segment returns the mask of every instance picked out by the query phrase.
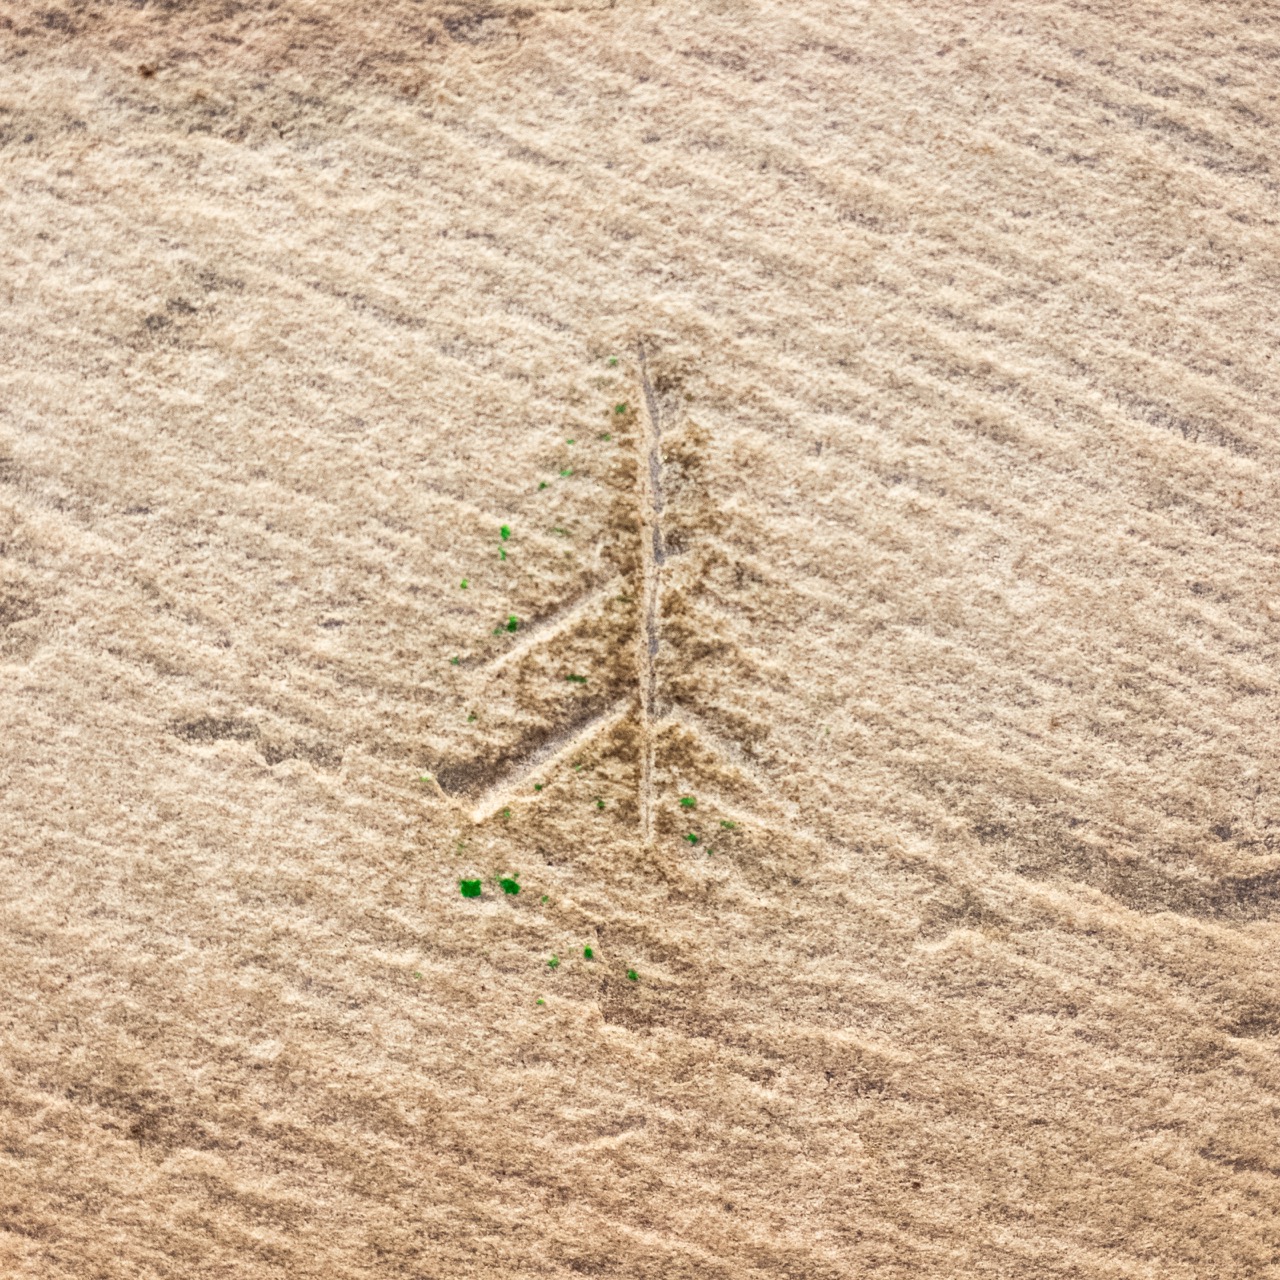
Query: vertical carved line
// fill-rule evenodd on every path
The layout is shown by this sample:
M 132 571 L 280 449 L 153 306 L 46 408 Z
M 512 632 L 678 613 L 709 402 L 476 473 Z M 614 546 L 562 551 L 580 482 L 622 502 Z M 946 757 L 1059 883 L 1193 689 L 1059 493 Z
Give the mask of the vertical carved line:
M 637 353 L 647 412 L 647 424 L 640 437 L 638 467 L 641 528 L 641 564 L 642 568 L 641 625 L 637 648 L 641 743 L 640 793 L 639 802 L 642 842 L 646 847 L 653 842 L 653 822 L 654 725 L 657 693 L 656 658 L 660 644 L 659 623 L 659 576 L 665 556 L 661 526 L 663 499 L 661 480 L 661 423 L 658 405 L 648 373 L 644 343 L 638 343 Z

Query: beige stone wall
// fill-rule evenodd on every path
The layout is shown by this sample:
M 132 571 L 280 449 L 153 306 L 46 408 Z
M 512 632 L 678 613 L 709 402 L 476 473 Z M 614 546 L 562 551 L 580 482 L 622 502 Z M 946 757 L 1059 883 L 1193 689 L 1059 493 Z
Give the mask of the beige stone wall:
M 0 1273 L 17 1277 L 943 1277 L 1246 1277 L 1280 1275 L 1278 650 L 1280 646 L 1276 12 L 1264 5 L 721 3 L 178 5 L 8 1 L 0 18 Z

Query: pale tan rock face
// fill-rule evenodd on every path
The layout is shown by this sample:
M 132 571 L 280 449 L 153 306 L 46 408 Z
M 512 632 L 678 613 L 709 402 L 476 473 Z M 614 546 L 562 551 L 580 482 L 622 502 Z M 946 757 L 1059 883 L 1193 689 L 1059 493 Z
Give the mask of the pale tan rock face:
M 1280 800 L 1277 796 L 1280 618 L 1276 15 L 1265 7 L 785 3 L 131 4 L 0 3 L 0 795 L 0 1275 L 22 1277 L 1063 1277 L 1280 1276 Z

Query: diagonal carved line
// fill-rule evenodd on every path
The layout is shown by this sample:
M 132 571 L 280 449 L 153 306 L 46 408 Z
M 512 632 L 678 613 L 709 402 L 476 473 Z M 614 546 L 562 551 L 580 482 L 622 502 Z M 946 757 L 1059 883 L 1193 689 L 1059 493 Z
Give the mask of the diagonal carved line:
M 781 800 L 773 794 L 777 784 L 761 774 L 745 757 L 740 748 L 722 737 L 699 716 L 683 704 L 671 709 L 656 728 L 661 729 L 673 724 L 682 727 L 709 748 L 712 754 L 718 755 L 730 764 L 758 789 L 769 808 L 781 813 L 787 821 L 793 823 L 798 808 L 791 802 Z M 797 831 L 807 834 L 802 828 L 796 827 Z
M 611 595 L 621 593 L 626 583 L 621 577 L 614 577 L 595 590 L 567 604 L 528 628 L 527 633 L 510 649 L 489 663 L 484 669 L 490 673 L 497 672 L 517 661 L 533 650 L 547 643 L 576 626 L 594 607 Z
M 797 594 L 846 614 L 857 613 L 861 607 L 858 603 L 821 586 L 814 585 L 815 578 L 798 576 L 790 570 L 784 571 L 762 557 L 745 552 L 723 539 L 713 536 L 705 539 L 705 545 L 717 548 L 742 567 L 763 578 L 770 586 Z
M 719 794 L 699 786 L 698 790 L 699 810 L 711 809 L 744 827 L 749 827 L 783 836 L 800 844 L 816 844 L 821 848 L 829 847 L 831 842 L 815 831 L 775 816 L 763 816 L 753 809 L 743 809 L 727 801 Z
M 823 849 L 850 849 L 849 841 L 844 837 L 821 831 L 799 820 L 800 808 L 789 800 L 779 800 L 770 795 L 776 783 L 764 777 L 742 758 L 742 753 L 693 713 L 683 708 L 663 718 L 662 727 L 677 724 L 707 748 L 727 761 L 758 790 L 765 800 L 764 812 L 754 806 L 744 811 L 725 801 L 714 792 L 708 792 L 707 800 L 739 822 L 748 822 L 759 828 L 796 841 L 806 841 Z M 699 787 L 699 804 L 703 799 L 703 788 Z
M 642 579 L 642 628 L 637 648 L 637 671 L 640 696 L 641 763 L 639 804 L 642 842 L 647 847 L 653 840 L 653 791 L 654 751 L 653 724 L 657 688 L 656 657 L 659 646 L 659 575 L 664 556 L 661 528 L 662 503 L 660 442 L 661 424 L 657 402 L 648 373 L 643 342 L 637 344 L 639 366 L 647 410 L 647 423 L 641 438 L 642 455 L 639 461 Z
M 769 814 L 752 808 L 745 812 L 712 793 L 707 794 L 706 801 L 727 813 L 735 820 L 800 841 L 809 841 L 822 847 L 841 846 L 846 842 L 796 821 L 797 806 L 790 802 L 777 800 L 769 794 L 776 784 L 762 776 L 741 758 L 742 753 L 710 729 L 695 715 L 682 708 L 665 717 L 659 728 L 677 724 L 698 740 L 703 747 L 722 757 L 765 796 Z M 699 787 L 699 799 L 701 805 L 704 791 Z
M 845 615 L 855 615 L 863 608 L 857 601 L 816 584 L 822 580 L 809 576 L 802 576 L 788 568 L 784 571 L 767 559 L 744 550 L 723 537 L 703 533 L 698 543 L 677 553 L 668 553 L 665 559 L 673 566 L 672 575 L 678 575 L 683 585 L 688 586 L 690 578 L 701 575 L 699 555 L 713 550 L 721 553 L 730 564 L 739 566 L 762 578 L 771 587 L 800 596 Z M 720 595 L 722 605 L 731 608 L 733 601 Z M 709 584 L 714 589 L 714 580 Z
M 549 766 L 553 766 L 626 718 L 633 705 L 633 698 L 624 698 L 582 724 L 574 726 L 552 737 L 523 759 L 515 768 L 489 787 L 476 802 L 471 814 L 472 821 L 479 822 L 505 807 L 524 788 L 535 773 Z

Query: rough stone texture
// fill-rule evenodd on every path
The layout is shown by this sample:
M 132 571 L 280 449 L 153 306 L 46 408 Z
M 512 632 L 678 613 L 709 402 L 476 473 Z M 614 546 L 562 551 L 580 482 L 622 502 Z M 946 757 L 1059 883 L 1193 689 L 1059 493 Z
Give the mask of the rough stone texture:
M 911 3 L 746 0 L 688 5 L 501 4 L 0 2 L 0 876 L 0 1274 L 24 1277 L 697 1277 L 1140 1277 L 1161 1280 L 1280 1276 L 1279 443 L 1276 6 Z

